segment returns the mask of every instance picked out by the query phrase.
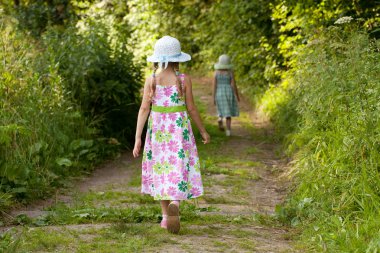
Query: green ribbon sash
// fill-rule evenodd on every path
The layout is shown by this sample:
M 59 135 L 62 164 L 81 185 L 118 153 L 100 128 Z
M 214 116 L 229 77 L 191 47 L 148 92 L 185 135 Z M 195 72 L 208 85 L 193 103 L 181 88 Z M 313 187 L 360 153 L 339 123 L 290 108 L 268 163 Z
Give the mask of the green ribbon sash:
M 175 106 L 171 106 L 167 107 L 163 106 L 158 106 L 152 105 L 152 110 L 153 112 L 168 113 L 181 112 L 186 111 L 186 107 L 185 105 Z

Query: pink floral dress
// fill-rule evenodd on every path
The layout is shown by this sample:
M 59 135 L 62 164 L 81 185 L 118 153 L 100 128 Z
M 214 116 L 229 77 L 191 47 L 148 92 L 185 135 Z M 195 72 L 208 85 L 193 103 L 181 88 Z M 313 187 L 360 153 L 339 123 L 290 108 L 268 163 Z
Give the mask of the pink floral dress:
M 200 166 L 195 139 L 192 130 L 190 121 L 186 110 L 171 112 L 167 112 L 176 107 L 181 107 L 186 108 L 184 99 L 179 97 L 176 85 L 165 86 L 157 84 L 155 95 L 153 99 L 151 112 L 148 121 L 148 125 L 142 163 L 142 193 L 148 194 L 152 196 L 157 200 L 182 200 L 194 198 L 203 195 L 203 188 L 200 170 Z M 152 107 L 157 107 L 161 108 L 163 112 L 154 111 Z M 180 75 L 182 81 L 185 75 Z

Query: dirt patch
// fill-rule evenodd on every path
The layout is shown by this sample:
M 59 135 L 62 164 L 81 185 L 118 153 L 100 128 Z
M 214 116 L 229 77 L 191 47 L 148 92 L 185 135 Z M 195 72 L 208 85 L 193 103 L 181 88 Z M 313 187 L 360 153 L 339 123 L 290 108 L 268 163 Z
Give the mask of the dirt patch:
M 186 228 L 196 233 L 192 235 L 181 236 L 180 240 L 175 237 L 171 238 L 174 240 L 178 239 L 178 245 L 166 245 L 161 249 L 165 249 L 165 252 L 269 252 L 277 252 L 281 253 L 290 252 L 294 252 L 283 235 L 288 232 L 285 230 L 270 228 L 260 226 L 234 225 L 218 225 L 202 226 L 191 226 Z M 203 235 L 197 235 L 196 231 L 201 231 Z M 163 252 L 161 251 L 151 251 L 154 252 Z M 203 234 L 208 231 L 207 235 Z
M 111 162 L 107 162 L 97 168 L 91 176 L 77 180 L 73 184 L 73 188 L 69 189 L 57 190 L 53 198 L 37 201 L 31 204 L 24 206 L 18 206 L 8 213 L 8 219 L 11 219 L 19 215 L 24 214 L 29 217 L 33 218 L 47 214 L 46 209 L 60 202 L 68 204 L 72 202 L 73 198 L 78 192 L 99 191 L 104 190 L 111 185 L 125 184 L 129 181 L 133 174 L 133 172 L 128 166 L 133 158 L 130 152 L 123 154 L 119 157 Z
M 232 136 L 229 140 L 226 145 L 221 146 L 217 155 L 233 157 L 237 160 L 251 161 L 256 166 L 249 166 L 242 164 L 241 166 L 230 163 L 222 163 L 218 165 L 232 169 L 246 169 L 258 174 L 256 180 L 248 180 L 244 181 L 244 185 L 237 186 L 238 182 L 234 185 L 228 185 L 221 183 L 226 180 L 226 175 L 212 175 L 213 182 L 215 182 L 207 192 L 211 203 L 212 201 L 221 202 L 225 201 L 227 203 L 215 203 L 211 205 L 215 207 L 219 210 L 208 214 L 237 215 L 248 215 L 258 213 L 265 215 L 273 215 L 276 206 L 284 201 L 286 195 L 289 182 L 286 176 L 287 170 L 287 160 L 279 155 L 280 144 L 275 142 L 270 138 L 273 131 L 272 125 L 263 116 L 253 112 L 250 105 L 243 99 L 239 104 L 241 114 L 249 115 L 248 123 L 254 125 L 254 129 L 250 128 L 245 119 L 242 121 L 238 118 L 232 118 Z M 289 231 L 282 229 L 264 228 L 260 229 L 253 230 L 259 233 L 252 237 L 251 247 L 247 252 L 292 252 L 287 233 Z M 215 107 L 212 103 L 212 97 L 201 96 L 201 94 L 207 94 L 211 89 L 211 81 L 207 79 L 203 78 L 194 80 L 200 84 L 194 92 L 196 96 L 200 96 L 202 101 L 206 102 L 209 115 L 216 115 Z M 209 245 L 207 249 L 211 252 L 218 252 L 218 247 L 210 245 L 209 241 L 204 244 Z M 226 237 L 219 240 L 224 240 L 224 244 L 233 245 L 235 243 Z M 197 243 L 189 248 L 197 248 L 197 244 L 205 238 L 193 238 Z M 243 252 L 232 248 L 228 248 L 227 252 Z M 236 193 L 236 189 L 241 190 L 240 194 Z M 222 184 L 218 186 L 218 182 Z

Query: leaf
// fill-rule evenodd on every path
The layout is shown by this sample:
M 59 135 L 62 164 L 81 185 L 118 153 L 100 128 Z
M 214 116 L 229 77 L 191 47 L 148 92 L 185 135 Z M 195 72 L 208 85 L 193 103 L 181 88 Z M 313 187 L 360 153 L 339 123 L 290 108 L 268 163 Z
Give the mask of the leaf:
M 300 225 L 300 221 L 298 217 L 294 217 L 291 221 L 291 226 L 294 227 L 298 227 L 296 226 Z
M 40 152 L 43 148 L 43 151 L 44 149 L 45 151 L 48 146 L 49 145 L 45 142 L 43 141 L 39 141 L 41 142 L 38 142 L 32 145 L 29 150 L 30 151 L 30 155 L 34 155 L 35 154 L 40 153 Z
M 0 126 L 0 144 L 4 144 L 8 145 L 12 142 L 12 138 L 13 138 L 15 133 L 19 132 L 22 133 L 24 132 L 24 128 L 16 124 L 9 124 L 11 125 Z
M 16 193 L 25 193 L 27 191 L 25 187 L 16 187 L 18 188 L 13 188 L 11 191 L 11 192 Z
M 81 214 L 77 214 L 73 215 L 73 217 L 86 218 L 90 217 L 92 215 L 89 213 L 79 213 Z
M 94 142 L 92 141 L 94 140 L 86 140 L 82 139 L 78 139 L 73 141 L 72 141 L 70 145 L 71 150 L 75 151 L 81 148 L 88 148 L 92 147 Z
M 89 150 L 87 149 L 83 149 L 85 150 L 81 150 L 78 155 L 78 157 L 79 157 L 89 152 Z
M 57 157 L 56 162 L 59 166 L 64 166 L 68 167 L 72 166 L 72 161 L 70 159 L 66 158 L 58 158 Z

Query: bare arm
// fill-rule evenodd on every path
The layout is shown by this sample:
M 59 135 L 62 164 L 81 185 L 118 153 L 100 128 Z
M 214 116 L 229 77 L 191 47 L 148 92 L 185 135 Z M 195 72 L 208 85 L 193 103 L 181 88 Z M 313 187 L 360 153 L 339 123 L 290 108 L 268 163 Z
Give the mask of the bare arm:
M 187 110 L 191 118 L 194 122 L 198 128 L 202 136 L 203 142 L 205 144 L 210 142 L 210 137 L 203 125 L 198 111 L 195 105 L 192 92 L 192 84 L 191 80 L 187 75 L 185 78 L 186 93 L 185 95 Z
M 150 111 L 150 100 L 149 96 L 150 90 L 150 86 L 151 78 L 147 78 L 145 82 L 142 102 L 139 110 L 137 122 L 135 140 L 135 144 L 133 152 L 133 156 L 135 157 L 139 156 L 140 151 L 141 147 L 141 137 L 144 126 Z
M 216 91 L 217 85 L 216 76 L 216 72 L 215 72 L 212 84 L 212 88 L 213 102 L 215 106 L 216 104 Z
M 238 101 L 240 101 L 240 99 L 237 87 L 235 81 L 234 75 L 232 71 L 231 72 L 231 85 L 233 89 L 235 94 Z

